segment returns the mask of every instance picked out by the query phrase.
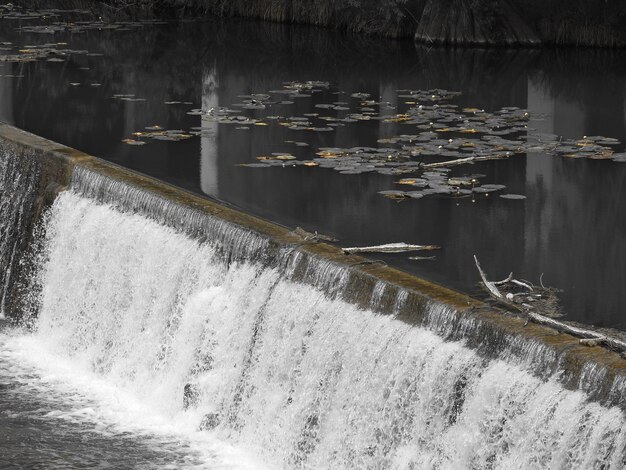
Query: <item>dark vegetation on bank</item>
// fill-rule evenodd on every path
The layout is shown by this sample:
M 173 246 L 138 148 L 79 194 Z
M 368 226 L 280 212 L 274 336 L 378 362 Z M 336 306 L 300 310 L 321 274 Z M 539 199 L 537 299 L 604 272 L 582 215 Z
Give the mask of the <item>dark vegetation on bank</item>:
M 626 47 L 626 1 L 622 0 L 317 0 L 107 0 L 99 2 L 87 2 L 79 0 L 67 0 L 54 3 L 81 5 L 97 9 L 99 14 L 109 17 L 146 15 L 163 18 L 196 16 L 200 15 L 226 17 L 240 16 L 287 23 L 300 23 L 331 27 L 351 32 L 402 38 L 414 38 L 418 41 L 434 44 L 524 46 L 551 45 L 610 47 Z M 39 0 L 29 0 L 30 5 L 46 3 Z

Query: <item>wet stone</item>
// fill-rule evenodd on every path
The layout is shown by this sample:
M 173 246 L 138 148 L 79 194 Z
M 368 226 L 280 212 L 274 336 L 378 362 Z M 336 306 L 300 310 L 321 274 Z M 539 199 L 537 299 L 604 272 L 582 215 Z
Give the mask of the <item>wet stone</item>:
M 184 386 L 183 395 L 183 409 L 187 409 L 190 407 L 194 407 L 197 405 L 199 398 L 199 393 L 197 385 L 188 383 Z
M 219 425 L 221 421 L 219 413 L 207 413 L 203 418 L 198 430 L 209 431 L 214 429 Z

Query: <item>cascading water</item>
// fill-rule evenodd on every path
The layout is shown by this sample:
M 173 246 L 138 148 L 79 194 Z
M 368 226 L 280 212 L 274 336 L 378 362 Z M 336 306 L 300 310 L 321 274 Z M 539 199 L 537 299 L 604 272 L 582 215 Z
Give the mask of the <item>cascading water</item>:
M 329 262 L 310 263 L 304 276 L 308 283 L 294 282 L 290 271 L 300 255 L 287 248 L 278 256 L 268 258 L 268 241 L 252 233 L 85 170 L 77 170 L 70 190 L 60 194 L 46 214 L 31 302 L 37 312 L 30 332 L 17 332 L 5 340 L 4 362 L 23 364 L 29 378 L 43 374 L 65 401 L 81 391 L 90 401 L 77 412 L 46 414 L 42 419 L 78 420 L 97 435 L 115 427 L 139 436 L 164 436 L 167 449 L 178 439 L 195 457 L 175 460 L 177 466 L 217 468 L 221 464 L 277 468 L 398 468 L 433 469 L 624 468 L 626 464 L 626 421 L 623 411 L 590 401 L 584 392 L 563 389 L 554 372 L 540 378 L 526 370 L 525 361 L 487 359 L 457 340 L 446 340 L 432 331 L 374 311 L 386 292 L 383 283 L 375 288 L 370 310 L 356 308 L 328 290 L 342 291 L 348 273 Z M 436 303 L 428 304 L 427 323 L 444 336 L 448 309 Z M 527 354 L 544 354 L 531 346 Z
M 539 380 L 519 366 L 498 360 L 486 361 L 459 342 L 445 341 L 430 331 L 332 299 L 316 288 L 288 280 L 280 270 L 247 260 L 226 261 L 220 247 L 208 241 L 201 242 L 139 214 L 132 214 L 72 191 L 60 194 L 48 215 L 43 263 L 39 272 L 40 306 L 34 337 L 53 355 L 64 358 L 86 374 L 94 374 L 173 422 L 184 422 L 256 455 L 266 466 L 290 468 L 620 468 L 626 464 L 626 428 L 623 412 L 588 401 L 584 393 L 564 390 L 555 379 Z M 77 185 L 84 194 L 85 179 Z
M 0 215 L 2 219 L 0 223 L 0 318 L 5 317 L 8 291 L 7 287 L 16 281 L 14 269 L 28 231 L 33 202 L 36 196 L 35 189 L 39 173 L 39 166 L 36 158 L 30 155 L 24 155 L 20 158 L 15 158 L 14 151 L 4 144 L 0 142 Z

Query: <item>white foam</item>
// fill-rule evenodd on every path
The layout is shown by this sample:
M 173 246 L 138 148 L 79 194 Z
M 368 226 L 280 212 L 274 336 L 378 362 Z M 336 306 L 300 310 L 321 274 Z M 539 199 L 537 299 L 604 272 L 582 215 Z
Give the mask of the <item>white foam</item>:
M 53 353 L 57 346 L 53 342 L 41 336 L 16 331 L 9 334 L 0 334 L 0 359 L 4 365 L 11 364 L 11 375 L 25 385 L 31 394 L 47 397 L 49 407 L 38 411 L 47 417 L 65 421 L 93 430 L 105 436 L 131 435 L 156 449 L 179 447 L 189 454 L 189 463 L 183 468 L 208 469 L 258 469 L 264 467 L 257 458 L 242 451 L 217 438 L 214 434 L 198 431 L 196 423 L 191 415 L 183 411 L 170 415 L 164 414 L 162 410 L 150 403 L 142 401 L 140 397 L 93 372 L 86 362 Z M 181 462 L 176 460 L 176 468 L 181 468 Z M 53 408 L 55 401 L 58 408 Z
M 220 441 L 268 466 L 284 468 L 591 468 L 603 464 L 622 469 L 625 457 L 626 429 L 623 412 L 589 402 L 584 393 L 564 390 L 555 379 L 540 380 L 517 365 L 500 361 L 487 362 L 459 342 L 446 342 L 430 331 L 329 298 L 312 287 L 287 281 L 277 270 L 250 263 L 224 263 L 209 242 L 203 244 L 141 216 L 128 214 L 69 192 L 58 196 L 50 215 L 45 246 L 47 257 L 40 270 L 41 306 L 36 334 L 18 341 L 39 365 L 73 386 L 97 397 L 103 408 L 95 411 L 124 426 L 138 425 L 153 432 L 178 433 L 193 442 L 207 441 L 212 452 Z M 184 411 L 182 396 L 186 383 L 198 389 L 197 404 Z M 220 417 L 214 432 L 196 431 L 208 412 Z

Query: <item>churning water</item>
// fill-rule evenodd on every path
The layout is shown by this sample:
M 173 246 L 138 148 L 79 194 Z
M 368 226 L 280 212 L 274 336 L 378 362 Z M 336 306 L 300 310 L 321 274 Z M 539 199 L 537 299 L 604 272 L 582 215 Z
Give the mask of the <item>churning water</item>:
M 198 227 L 196 212 L 170 210 L 157 198 L 84 172 L 76 172 L 71 189 L 60 194 L 48 211 L 40 238 L 30 303 L 36 314 L 26 319 L 31 329 L 6 332 L 0 339 L 0 385 L 2 452 L 13 465 L 52 467 L 119 467 L 386 468 L 442 469 L 623 468 L 626 464 L 626 421 L 623 411 L 590 401 L 584 392 L 563 389 L 555 375 L 539 379 L 525 369 L 524 362 L 485 359 L 459 341 L 446 341 L 433 332 L 369 310 L 360 309 L 312 285 L 292 281 L 287 263 L 259 262 L 258 254 L 264 240 L 241 237 L 241 229 L 208 223 L 217 231 L 199 239 L 173 227 Z M 341 290 L 341 276 L 331 269 L 318 272 L 318 284 L 330 276 Z M 446 310 L 434 303 L 428 307 L 433 318 Z M 117 204 L 105 196 L 117 193 Z

